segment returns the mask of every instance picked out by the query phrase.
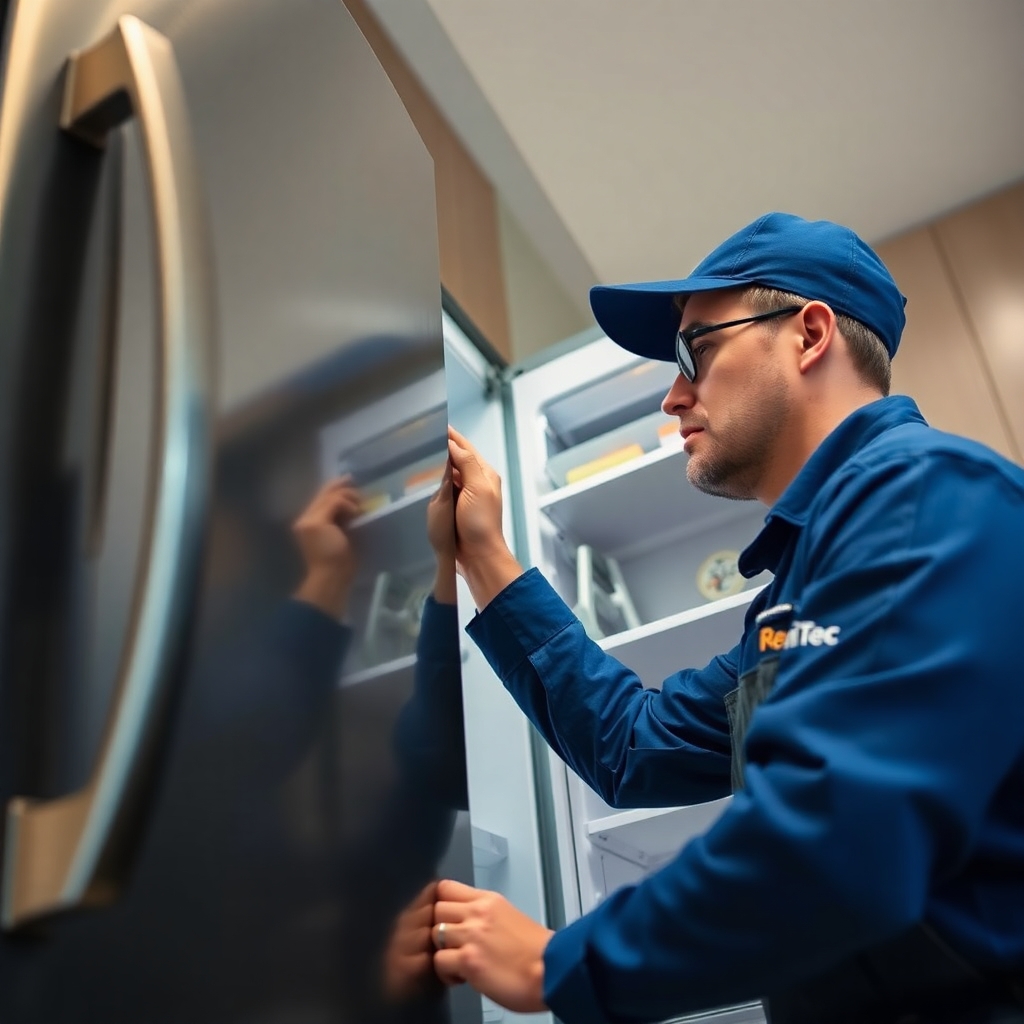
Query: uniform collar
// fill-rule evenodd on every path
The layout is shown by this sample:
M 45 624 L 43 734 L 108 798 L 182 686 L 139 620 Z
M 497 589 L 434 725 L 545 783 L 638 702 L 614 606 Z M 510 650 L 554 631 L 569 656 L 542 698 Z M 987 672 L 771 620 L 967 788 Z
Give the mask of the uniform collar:
M 881 434 L 900 425 L 913 422 L 924 424 L 925 420 L 913 400 L 903 395 L 880 399 L 856 410 L 838 425 L 816 449 L 768 513 L 762 530 L 741 555 L 738 565 L 742 574 L 749 578 L 764 570 L 775 571 L 791 534 L 805 525 L 812 503 L 827 481 L 840 467 Z

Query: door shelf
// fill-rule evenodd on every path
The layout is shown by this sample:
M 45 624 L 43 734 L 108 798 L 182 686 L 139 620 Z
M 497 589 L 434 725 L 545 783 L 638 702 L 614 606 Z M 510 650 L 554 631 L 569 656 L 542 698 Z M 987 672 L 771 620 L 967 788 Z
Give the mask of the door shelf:
M 353 520 L 349 528 L 361 563 L 372 566 L 377 572 L 417 564 L 431 555 L 426 530 L 427 506 L 437 487 L 430 485 Z
M 659 449 L 575 483 L 550 492 L 539 499 L 539 507 L 559 530 L 569 535 L 578 543 L 586 543 L 611 556 L 641 539 L 678 531 L 697 532 L 703 527 L 727 519 L 738 503 L 707 495 L 693 487 L 686 478 L 686 455 L 680 449 Z
M 587 837 L 597 846 L 647 870 L 653 870 L 674 857 L 691 838 L 704 832 L 715 822 L 729 804 L 731 796 L 711 802 L 683 807 L 629 810 L 586 822 Z
M 417 659 L 415 654 L 411 654 L 342 676 L 339 685 L 345 688 L 371 682 L 395 679 L 401 676 L 410 674 L 414 671 Z

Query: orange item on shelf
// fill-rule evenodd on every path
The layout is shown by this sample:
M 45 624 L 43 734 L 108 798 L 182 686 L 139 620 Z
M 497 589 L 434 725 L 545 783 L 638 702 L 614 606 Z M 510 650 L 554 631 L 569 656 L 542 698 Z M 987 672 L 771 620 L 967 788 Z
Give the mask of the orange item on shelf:
M 657 428 L 657 434 L 660 447 L 670 448 L 675 447 L 682 447 L 683 440 L 679 432 L 679 423 L 675 420 L 670 420 Z
M 407 495 L 421 489 L 429 484 L 439 483 L 443 475 L 446 463 L 442 462 L 436 466 L 420 471 L 409 476 L 404 482 L 404 493 Z

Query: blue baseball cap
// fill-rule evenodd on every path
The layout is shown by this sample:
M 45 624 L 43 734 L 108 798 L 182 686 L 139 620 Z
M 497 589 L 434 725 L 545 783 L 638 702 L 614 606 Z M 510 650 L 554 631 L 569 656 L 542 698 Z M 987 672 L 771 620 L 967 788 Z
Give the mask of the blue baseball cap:
M 765 214 L 730 237 L 705 257 L 686 279 L 592 287 L 589 298 L 595 318 L 608 337 L 627 350 L 644 357 L 671 362 L 675 360 L 675 343 L 681 320 L 675 296 L 758 284 L 827 303 L 834 310 L 868 326 L 883 342 L 891 357 L 895 354 L 906 320 L 904 309 L 907 301 L 878 255 L 849 228 L 827 221 L 809 221 L 791 214 L 776 212 Z

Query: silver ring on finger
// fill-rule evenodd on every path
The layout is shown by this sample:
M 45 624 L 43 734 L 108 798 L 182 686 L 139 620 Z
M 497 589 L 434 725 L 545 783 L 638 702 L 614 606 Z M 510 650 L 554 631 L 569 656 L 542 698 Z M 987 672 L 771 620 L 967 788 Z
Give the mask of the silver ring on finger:
M 436 936 L 435 943 L 437 950 L 443 950 L 447 948 L 445 929 L 446 931 L 446 922 L 441 922 L 438 926 Z

